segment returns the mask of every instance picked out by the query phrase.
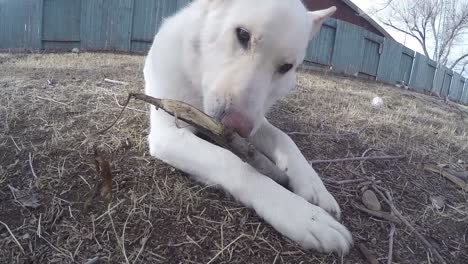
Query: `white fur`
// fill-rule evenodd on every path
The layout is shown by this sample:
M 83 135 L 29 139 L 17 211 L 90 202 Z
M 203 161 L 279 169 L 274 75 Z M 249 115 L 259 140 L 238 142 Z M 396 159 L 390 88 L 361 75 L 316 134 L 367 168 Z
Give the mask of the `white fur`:
M 196 136 L 192 128 L 179 128 L 175 125 L 174 118 L 161 111 L 151 108 L 149 146 L 151 155 L 175 167 L 192 175 L 202 182 L 218 185 L 230 193 L 243 204 L 252 208 L 278 231 L 308 249 L 315 249 L 321 251 L 347 253 L 352 243 L 352 237 L 348 230 L 325 211 L 339 218 L 340 209 L 337 203 L 292 140 L 284 133 L 269 123 L 264 116 L 273 104 L 295 86 L 295 68 L 303 61 L 308 41 L 318 32 L 323 21 L 334 12 L 335 8 L 309 13 L 299 0 L 197 0 L 165 21 L 156 36 L 145 63 L 144 73 L 146 85 L 146 94 L 156 97 L 181 100 L 202 109 L 215 118 L 231 107 L 240 110 L 245 117 L 254 124 L 250 137 L 251 141 L 282 168 L 287 170 L 292 193 L 266 176 L 259 173 L 232 153 Z M 241 47 L 235 33 L 235 28 L 241 26 L 251 31 L 252 40 L 250 48 L 246 50 Z M 277 73 L 277 66 L 285 63 L 294 63 L 294 69 L 283 75 Z

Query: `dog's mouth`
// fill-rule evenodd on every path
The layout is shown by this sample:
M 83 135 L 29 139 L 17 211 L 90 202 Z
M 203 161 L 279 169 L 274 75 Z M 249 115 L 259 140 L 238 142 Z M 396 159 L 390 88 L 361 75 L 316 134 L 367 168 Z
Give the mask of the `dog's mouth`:
M 253 122 L 245 115 L 242 112 L 234 110 L 229 110 L 224 112 L 221 116 L 221 123 L 227 127 L 227 128 L 231 129 L 236 132 L 242 137 L 244 138 L 248 138 L 251 134 L 253 130 Z

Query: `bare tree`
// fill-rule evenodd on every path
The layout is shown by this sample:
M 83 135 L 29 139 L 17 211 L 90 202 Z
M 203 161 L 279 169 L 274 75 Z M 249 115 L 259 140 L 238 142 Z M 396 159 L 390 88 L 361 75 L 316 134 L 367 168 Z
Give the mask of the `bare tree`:
M 451 69 L 463 67 L 468 62 L 468 47 L 463 47 L 463 41 L 468 42 L 468 1 L 464 0 L 384 0 L 382 8 L 375 12 L 386 12 L 386 15 L 378 15 L 385 18 L 380 19 L 383 24 L 416 39 L 421 46 L 425 55 L 438 63 L 445 65 Z

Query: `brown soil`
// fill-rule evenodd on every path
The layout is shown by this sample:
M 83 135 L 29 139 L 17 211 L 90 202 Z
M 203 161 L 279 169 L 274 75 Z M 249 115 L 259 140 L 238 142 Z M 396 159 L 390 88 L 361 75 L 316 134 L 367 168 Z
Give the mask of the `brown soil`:
M 92 142 L 112 156 L 113 196 L 110 202 L 96 197 L 86 213 L 83 206 L 99 179 L 95 172 L 92 145 L 86 137 L 110 124 L 119 113 L 118 99 L 121 103 L 129 91 L 141 91 L 143 87 L 142 69 L 144 57 L 138 56 L 85 53 L 80 54 L 0 54 L 0 222 L 0 263 L 85 263 L 88 259 L 99 258 L 100 263 L 206 263 L 215 258 L 212 263 L 367 263 L 356 245 L 344 258 L 305 251 L 279 234 L 249 209 L 242 206 L 222 191 L 198 184 L 185 174 L 149 156 L 146 141 L 148 124 L 147 106 L 140 102 L 133 102 L 115 127 Z M 442 176 L 422 170 L 424 164 L 447 164 L 456 169 L 465 169 L 468 161 L 468 113 L 464 108 L 429 97 L 381 84 L 320 73 L 300 72 L 298 89 L 276 105 L 269 115 L 272 122 L 285 131 L 306 133 L 291 135 L 309 160 L 362 156 L 365 152 L 369 155 L 408 155 L 404 161 L 375 161 L 338 163 L 317 165 L 317 169 L 342 207 L 343 222 L 353 234 L 356 244 L 364 244 L 381 263 L 387 263 L 389 223 L 355 210 L 351 203 L 361 201 L 358 183 L 337 185 L 336 181 L 355 179 L 372 179 L 391 192 L 396 206 L 406 218 L 438 250 L 448 263 L 468 263 L 468 195 Z M 394 263 L 431 263 L 436 262 L 405 225 L 396 225 Z M 372 111 L 369 101 L 376 95 L 383 97 L 386 106 L 381 111 Z M 441 210 L 434 209 L 430 197 L 443 196 L 447 205 Z M 24 197 L 29 200 L 36 194 L 39 208 L 24 207 Z M 127 86 L 104 83 L 105 77 L 130 82 Z M 22 197 L 14 196 L 12 187 L 22 191 Z

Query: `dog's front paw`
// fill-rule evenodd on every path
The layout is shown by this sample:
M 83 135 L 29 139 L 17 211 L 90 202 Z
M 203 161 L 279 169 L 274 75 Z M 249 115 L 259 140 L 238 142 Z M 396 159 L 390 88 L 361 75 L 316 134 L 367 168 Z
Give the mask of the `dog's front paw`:
M 326 212 L 322 209 L 308 202 L 297 195 L 292 194 L 288 196 L 277 195 L 275 199 L 276 204 L 276 208 L 261 208 L 260 211 L 263 211 L 262 216 L 277 230 L 281 233 L 299 244 L 306 249 L 314 249 L 318 251 L 327 253 L 334 252 L 341 254 L 346 254 L 349 250 L 352 244 L 352 237 L 349 231 Z
M 314 182 L 312 177 L 297 177 L 290 180 L 291 185 L 293 192 L 302 197 L 306 200 L 313 204 L 317 205 L 328 212 L 337 219 L 340 219 L 341 213 L 340 207 L 335 199 L 326 189 L 320 181 L 320 183 Z

